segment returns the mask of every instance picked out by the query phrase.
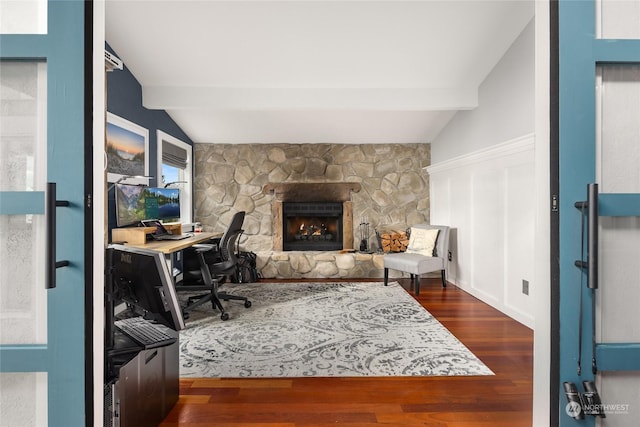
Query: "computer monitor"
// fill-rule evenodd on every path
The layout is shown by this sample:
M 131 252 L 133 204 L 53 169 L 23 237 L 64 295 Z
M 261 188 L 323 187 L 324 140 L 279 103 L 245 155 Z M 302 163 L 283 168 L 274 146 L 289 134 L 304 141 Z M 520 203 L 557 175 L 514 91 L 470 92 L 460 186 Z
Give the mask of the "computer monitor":
M 111 294 L 109 298 L 114 304 L 125 303 L 137 313 L 177 331 L 184 329 L 185 325 L 172 278 L 163 254 L 159 252 L 146 249 L 134 248 L 122 245 L 110 245 L 107 250 L 107 267 L 111 282 Z
M 154 188 L 153 190 L 158 200 L 158 218 L 164 222 L 180 221 L 180 189 L 176 188 Z
M 115 189 L 116 224 L 119 227 L 134 225 L 147 218 L 145 201 L 146 197 L 145 192 L 148 187 L 122 184 L 116 184 Z
M 141 221 L 147 219 L 159 219 L 165 222 L 178 221 L 180 218 L 180 190 L 176 188 L 163 188 L 140 186 L 124 184 L 116 184 L 115 189 L 116 223 L 117 227 L 124 227 L 132 225 L 136 225 Z

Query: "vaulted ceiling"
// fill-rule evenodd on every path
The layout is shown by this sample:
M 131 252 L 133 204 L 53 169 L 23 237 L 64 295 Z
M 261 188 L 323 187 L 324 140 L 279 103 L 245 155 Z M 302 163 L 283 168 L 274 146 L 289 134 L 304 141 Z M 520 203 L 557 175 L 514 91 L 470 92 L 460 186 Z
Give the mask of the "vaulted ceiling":
M 106 39 L 143 87 L 143 104 L 147 109 L 165 109 L 194 142 L 211 143 L 407 143 L 430 142 L 458 110 L 474 109 L 478 104 L 478 87 L 534 15 L 533 0 L 465 1 L 322 1 L 106 0 Z

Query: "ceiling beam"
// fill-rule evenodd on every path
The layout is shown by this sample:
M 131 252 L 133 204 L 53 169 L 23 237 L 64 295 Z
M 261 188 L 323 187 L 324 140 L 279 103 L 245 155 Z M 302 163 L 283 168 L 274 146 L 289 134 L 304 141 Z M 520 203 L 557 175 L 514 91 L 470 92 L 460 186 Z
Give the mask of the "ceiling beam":
M 426 88 L 237 88 L 162 86 L 143 86 L 143 104 L 148 109 L 182 109 L 205 108 L 213 110 L 257 111 L 268 110 L 347 110 L 392 111 L 442 111 L 469 110 L 478 106 L 477 88 L 432 89 Z

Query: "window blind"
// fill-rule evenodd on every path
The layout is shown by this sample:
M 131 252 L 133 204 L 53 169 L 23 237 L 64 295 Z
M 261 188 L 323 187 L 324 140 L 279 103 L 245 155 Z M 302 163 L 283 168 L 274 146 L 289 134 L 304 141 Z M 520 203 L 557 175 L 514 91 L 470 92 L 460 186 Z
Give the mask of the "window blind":
M 162 141 L 162 163 L 181 169 L 186 169 L 187 165 L 187 150 L 170 143 L 166 141 Z

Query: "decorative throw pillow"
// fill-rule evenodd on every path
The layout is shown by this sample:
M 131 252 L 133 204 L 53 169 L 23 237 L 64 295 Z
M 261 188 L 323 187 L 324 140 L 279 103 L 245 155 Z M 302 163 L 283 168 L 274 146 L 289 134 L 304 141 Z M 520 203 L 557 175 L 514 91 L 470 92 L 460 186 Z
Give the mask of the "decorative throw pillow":
M 414 253 L 430 257 L 434 255 L 434 250 L 439 232 L 439 229 L 430 229 L 416 228 L 412 227 L 411 229 L 409 242 L 406 253 Z

